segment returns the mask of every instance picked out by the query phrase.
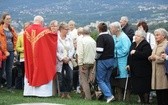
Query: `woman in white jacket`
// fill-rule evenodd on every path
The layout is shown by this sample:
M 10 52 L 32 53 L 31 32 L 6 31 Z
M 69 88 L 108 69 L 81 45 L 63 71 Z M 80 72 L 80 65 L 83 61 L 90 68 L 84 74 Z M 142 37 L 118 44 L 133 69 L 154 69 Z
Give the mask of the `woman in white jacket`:
M 58 32 L 58 42 L 57 57 L 58 57 L 57 64 L 57 73 L 59 81 L 60 86 L 61 98 L 71 98 L 69 94 L 71 92 L 72 86 L 72 68 L 70 66 L 71 60 L 73 56 L 74 52 L 73 41 L 69 38 L 67 37 L 68 29 L 68 24 L 63 22 L 60 24 L 59 31 L 61 32 Z

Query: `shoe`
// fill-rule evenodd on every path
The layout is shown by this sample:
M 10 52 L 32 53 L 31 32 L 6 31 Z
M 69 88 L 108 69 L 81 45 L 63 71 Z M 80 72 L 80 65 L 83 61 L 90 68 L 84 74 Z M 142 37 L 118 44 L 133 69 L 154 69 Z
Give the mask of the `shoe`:
M 107 102 L 105 103 L 110 103 L 111 101 L 115 100 L 114 96 L 112 95 L 111 97 L 107 98 Z
M 139 99 L 136 101 L 139 103 L 141 103 L 141 100 Z
M 7 89 L 7 92 L 14 93 L 16 93 L 11 89 Z
M 65 96 L 69 99 L 71 99 L 71 96 L 68 94 Z
M 65 94 L 63 92 L 61 95 L 61 98 L 65 98 Z
M 78 86 L 76 90 L 76 93 L 81 93 L 80 86 Z
M 0 88 L 3 88 L 5 86 L 1 85 L 0 84 Z

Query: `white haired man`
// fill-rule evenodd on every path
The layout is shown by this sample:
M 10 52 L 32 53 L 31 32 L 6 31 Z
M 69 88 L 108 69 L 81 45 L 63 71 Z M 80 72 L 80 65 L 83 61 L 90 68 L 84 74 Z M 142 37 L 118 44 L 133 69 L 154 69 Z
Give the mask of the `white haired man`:
M 57 35 L 56 35 L 50 31 L 50 30 L 43 27 L 44 20 L 42 16 L 35 16 L 33 24 L 27 28 L 26 29 L 24 33 L 24 44 L 25 64 L 25 72 L 24 91 L 23 95 L 26 96 L 30 96 L 47 97 L 52 96 L 52 85 L 53 81 L 56 71 L 56 59 L 52 59 L 57 57 L 56 56 Z
M 134 31 L 131 26 L 132 25 L 128 24 L 128 20 L 129 21 L 127 16 L 122 16 L 120 20 L 120 22 L 122 29 L 124 32 L 129 38 L 131 42 L 133 41 L 133 37 L 135 33 L 134 32 Z
M 92 98 L 91 95 L 90 87 L 89 82 L 88 82 L 91 76 L 95 74 L 92 73 L 94 73 L 93 68 L 95 60 L 96 52 L 96 43 L 94 39 L 90 36 L 90 28 L 86 26 L 83 29 L 83 35 L 82 40 L 80 40 L 81 42 L 77 45 L 79 49 L 78 50 L 78 62 L 79 68 L 80 82 L 83 89 L 85 95 L 85 99 L 89 99 L 90 100 Z

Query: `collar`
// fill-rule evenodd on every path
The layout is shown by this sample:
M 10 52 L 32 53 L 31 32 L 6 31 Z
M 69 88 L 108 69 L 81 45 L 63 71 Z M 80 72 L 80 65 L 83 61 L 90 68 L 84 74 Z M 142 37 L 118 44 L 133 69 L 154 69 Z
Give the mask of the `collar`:
M 99 33 L 99 35 L 106 34 L 110 34 L 107 32 L 108 31 Z

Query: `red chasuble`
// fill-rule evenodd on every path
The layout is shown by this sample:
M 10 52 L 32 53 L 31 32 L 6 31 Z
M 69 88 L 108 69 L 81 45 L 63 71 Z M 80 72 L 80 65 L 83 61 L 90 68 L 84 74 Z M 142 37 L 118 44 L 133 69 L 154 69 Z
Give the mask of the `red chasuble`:
M 56 73 L 56 58 L 57 40 L 57 35 L 52 33 L 51 32 L 51 31 L 41 26 L 42 25 L 33 24 L 27 28 L 24 34 L 24 46 L 25 64 L 25 75 L 28 80 L 29 85 L 32 86 L 40 86 L 49 83 L 54 77 Z

